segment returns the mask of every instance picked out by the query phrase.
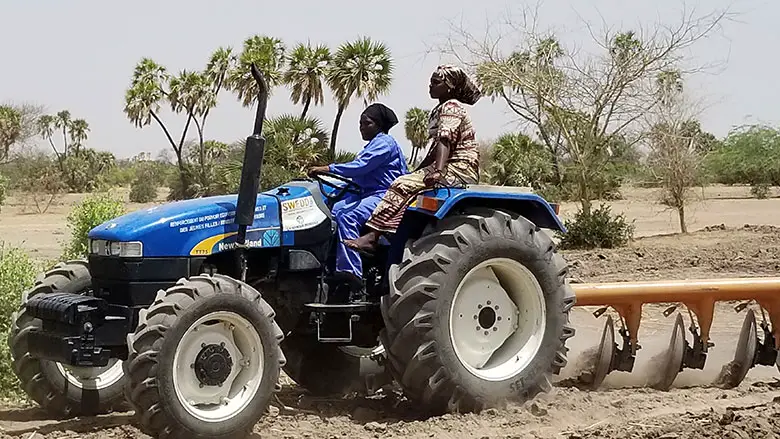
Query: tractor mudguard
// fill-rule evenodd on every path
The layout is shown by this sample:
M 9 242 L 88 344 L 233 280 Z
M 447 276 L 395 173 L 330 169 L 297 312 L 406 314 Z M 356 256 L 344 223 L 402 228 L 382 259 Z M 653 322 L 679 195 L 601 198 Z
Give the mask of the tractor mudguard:
M 453 208 L 476 207 L 488 207 L 508 210 L 518 213 L 532 222 L 539 227 L 559 231 L 566 234 L 566 228 L 557 215 L 558 205 L 550 203 L 540 196 L 531 192 L 531 188 L 483 185 L 468 185 L 465 189 L 459 188 L 442 188 L 424 192 L 417 197 L 410 206 L 409 210 L 433 216 L 439 219 L 446 217 Z

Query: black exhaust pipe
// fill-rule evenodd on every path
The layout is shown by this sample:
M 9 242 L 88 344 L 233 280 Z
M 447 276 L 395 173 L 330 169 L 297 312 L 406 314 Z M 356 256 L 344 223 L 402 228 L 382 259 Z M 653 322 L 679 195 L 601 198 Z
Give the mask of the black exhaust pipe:
M 246 265 L 245 250 L 246 236 L 248 227 L 253 224 L 264 154 L 265 138 L 261 135 L 266 111 L 268 95 L 268 86 L 261 73 L 253 63 L 251 67 L 251 73 L 258 86 L 257 105 L 253 134 L 246 139 L 244 156 L 242 166 L 241 178 L 236 209 L 236 219 L 238 226 L 238 233 L 236 239 L 236 245 L 240 260 L 240 276 L 242 281 L 246 281 Z

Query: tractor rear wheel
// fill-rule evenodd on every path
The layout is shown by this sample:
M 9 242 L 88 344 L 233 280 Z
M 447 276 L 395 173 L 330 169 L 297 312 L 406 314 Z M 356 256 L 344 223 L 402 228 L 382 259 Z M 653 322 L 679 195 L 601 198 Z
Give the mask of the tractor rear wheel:
M 384 354 L 384 347 L 379 343 L 374 349 L 351 346 L 337 346 L 319 342 L 310 336 L 292 334 L 287 337 L 281 345 L 287 361 L 284 371 L 292 380 L 315 396 L 343 395 L 353 392 L 365 395 L 373 393 L 384 385 L 392 382 L 392 378 L 387 373 L 380 359 Z
M 148 310 L 141 311 L 137 330 L 128 336 L 129 349 L 127 394 L 139 417 L 142 431 L 156 438 L 219 439 L 246 437 L 267 408 L 271 398 L 278 389 L 279 374 L 285 360 L 279 345 L 284 335 L 274 320 L 274 312 L 257 291 L 247 284 L 223 275 L 196 275 L 188 280 L 183 279 L 166 291 L 161 290 Z
M 401 263 L 391 267 L 389 275 L 391 295 L 383 297 L 382 310 L 386 326 L 380 335 L 386 348 L 390 369 L 405 392 L 431 414 L 478 411 L 484 408 L 501 406 L 508 400 L 523 401 L 551 388 L 550 374 L 559 372 L 566 363 L 566 340 L 575 334 L 569 323 L 569 312 L 576 300 L 573 291 L 566 282 L 567 265 L 548 236 L 527 219 L 512 213 L 489 209 L 472 209 L 464 214 L 445 218 L 427 229 L 419 239 L 407 243 Z
M 87 262 L 79 260 L 58 263 L 53 269 L 45 273 L 22 298 L 20 307 L 12 316 L 12 326 L 8 340 L 13 362 L 13 369 L 18 378 L 25 393 L 48 413 L 59 418 L 97 415 L 127 408 L 123 394 L 124 377 L 121 360 L 113 359 L 104 367 L 77 367 L 32 357 L 28 349 L 27 334 L 41 327 L 41 320 L 30 316 L 24 307 L 28 299 L 38 294 L 55 292 L 77 294 L 88 294 L 91 290 L 91 277 Z

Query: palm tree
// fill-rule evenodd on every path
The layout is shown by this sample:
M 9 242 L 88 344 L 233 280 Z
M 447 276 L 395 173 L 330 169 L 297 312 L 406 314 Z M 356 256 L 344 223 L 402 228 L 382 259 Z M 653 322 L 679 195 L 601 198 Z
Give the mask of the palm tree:
M 256 103 L 258 88 L 251 74 L 251 64 L 254 63 L 263 75 L 270 89 L 269 95 L 274 87 L 280 84 L 282 79 L 281 70 L 285 60 L 285 47 L 281 39 L 257 35 L 244 40 L 243 50 L 238 59 L 236 67 L 229 72 L 226 79 L 228 88 L 237 94 L 238 99 L 246 108 Z
M 552 168 L 552 159 L 550 151 L 543 145 L 535 141 L 523 133 L 508 133 L 500 136 L 492 146 L 486 173 L 489 184 L 512 186 L 530 186 L 537 190 L 541 188 L 543 184 L 552 180 L 554 176 Z
M 283 75 L 283 81 L 291 87 L 291 99 L 295 105 L 303 102 L 304 106 L 300 118 L 304 119 L 312 101 L 316 105 L 322 104 L 324 100 L 323 93 L 323 81 L 331 55 L 329 48 L 323 44 L 313 47 L 309 44 L 305 45 L 301 43 L 295 47 L 289 56 L 288 68 Z
M 90 132 L 89 124 L 83 119 L 76 119 L 72 120 L 68 128 L 68 133 L 72 142 L 72 145 L 75 149 L 74 153 L 78 155 L 80 148 L 87 139 L 89 130 Z
M 369 37 L 364 37 L 352 42 L 348 42 L 341 45 L 334 56 L 327 72 L 327 81 L 338 104 L 338 109 L 334 124 L 330 141 L 330 148 L 331 154 L 335 155 L 337 134 L 341 118 L 351 99 L 356 96 L 362 98 L 365 104 L 388 91 L 392 81 L 393 65 L 389 50 L 384 44 L 372 41 Z
M 60 129 L 62 133 L 64 145 L 63 150 L 63 155 L 67 157 L 69 147 L 67 135 L 67 129 L 69 128 L 71 121 L 71 113 L 67 110 L 62 110 L 57 113 L 54 117 L 54 121 L 53 121 L 55 129 Z
M 290 114 L 284 114 L 267 120 L 264 129 L 264 134 L 266 138 L 266 152 L 268 161 L 291 171 L 302 172 L 323 157 L 327 153 L 328 135 L 318 119 L 310 117 L 301 119 Z
M 184 70 L 177 76 L 170 79 L 168 99 L 170 103 L 172 111 L 176 113 L 185 112 L 187 116 L 187 121 L 181 137 L 179 145 L 183 145 L 190 123 L 194 121 L 198 133 L 199 161 L 201 176 L 205 175 L 205 153 L 203 131 L 201 124 L 196 117 L 205 115 L 206 111 L 216 106 L 217 102 L 216 96 L 213 92 L 213 86 L 208 75 L 195 72 L 188 72 Z
M 656 78 L 656 83 L 659 100 L 662 105 L 667 106 L 671 105 L 676 97 L 682 93 L 683 89 L 683 83 L 681 73 L 677 70 L 667 70 L 658 74 Z
M 22 136 L 22 115 L 16 108 L 9 106 L 0 106 L 0 163 L 4 162 L 9 158 L 10 152 L 10 147 Z
M 212 87 L 214 103 L 216 106 L 216 99 L 219 93 L 227 83 L 227 76 L 233 67 L 236 61 L 236 57 L 233 53 L 231 48 L 225 48 L 221 47 L 213 52 L 207 64 L 204 74 Z M 199 127 L 201 131 L 205 129 L 205 122 L 211 107 L 206 107 L 203 112 Z
M 264 125 L 263 132 L 266 142 L 261 186 L 263 190 L 282 184 L 293 178 L 300 177 L 310 166 L 323 163 L 328 157 L 328 134 L 318 119 L 308 116 L 303 119 L 296 115 L 290 114 L 283 114 L 266 120 Z M 243 140 L 239 140 L 230 146 L 226 158 L 219 167 L 219 173 L 229 176 L 226 181 L 239 182 L 243 155 Z M 235 184 L 229 190 L 236 190 Z
M 182 154 L 182 142 L 175 142 L 168 129 L 158 116 L 161 103 L 166 96 L 162 86 L 170 77 L 165 67 L 160 65 L 148 58 L 143 58 L 135 67 L 130 88 L 126 91 L 124 111 L 128 118 L 136 127 L 141 128 L 150 124 L 152 119 L 161 127 L 176 155 L 181 184 L 183 188 L 189 187 L 189 180 L 186 173 L 185 164 Z
M 419 151 L 424 148 L 428 137 L 428 125 L 429 111 L 414 107 L 406 112 L 404 125 L 406 138 L 409 140 L 412 146 L 411 162 L 412 166 L 416 163 Z

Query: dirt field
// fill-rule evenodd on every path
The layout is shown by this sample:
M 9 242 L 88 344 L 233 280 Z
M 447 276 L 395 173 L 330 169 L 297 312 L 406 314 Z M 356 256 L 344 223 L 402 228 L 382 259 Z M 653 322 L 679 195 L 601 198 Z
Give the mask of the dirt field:
M 280 438 L 536 438 L 540 439 L 633 438 L 780 438 L 780 373 L 776 367 L 759 366 L 751 370 L 744 382 L 736 389 L 724 390 L 710 384 L 732 358 L 744 313 L 736 314 L 732 304 L 718 304 L 711 335 L 714 345 L 704 370 L 685 370 L 679 375 L 672 390 L 663 393 L 646 388 L 651 359 L 668 345 L 673 317 L 663 318 L 661 306 L 645 306 L 639 337 L 642 345 L 633 373 L 612 372 L 598 392 L 588 392 L 562 384 L 579 375 L 588 350 L 599 342 L 603 319 L 596 320 L 589 309 L 575 308 L 572 316 L 578 334 L 569 343 L 570 359 L 552 392 L 520 406 L 473 415 L 448 415 L 431 419 L 417 419 L 410 403 L 391 394 L 369 398 L 313 399 L 287 381 L 279 400 L 285 407 L 276 407 L 255 428 L 257 437 Z M 654 204 L 651 190 L 626 189 L 626 200 L 612 203 L 613 209 L 636 221 L 638 239 L 628 247 L 616 250 L 566 252 L 574 281 L 621 281 L 647 279 L 675 279 L 743 276 L 775 276 L 780 270 L 780 199 L 750 200 L 746 188 L 711 187 L 704 191 L 705 199 L 692 208 L 688 236 L 677 235 L 676 215 Z M 9 407 L 0 411 L 0 437 L 47 438 L 145 437 L 133 425 L 131 413 L 67 422 L 48 421 L 33 408 Z M 68 232 L 63 222 L 70 204 L 79 197 L 67 196 L 47 214 L 23 214 L 20 202 L 3 208 L 0 218 L 0 239 L 23 246 L 41 258 L 57 257 Z M 562 210 L 564 217 L 574 212 L 576 206 L 566 204 Z M 129 211 L 142 207 L 129 204 Z

